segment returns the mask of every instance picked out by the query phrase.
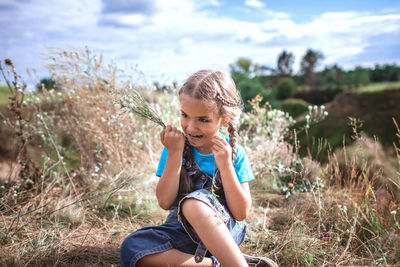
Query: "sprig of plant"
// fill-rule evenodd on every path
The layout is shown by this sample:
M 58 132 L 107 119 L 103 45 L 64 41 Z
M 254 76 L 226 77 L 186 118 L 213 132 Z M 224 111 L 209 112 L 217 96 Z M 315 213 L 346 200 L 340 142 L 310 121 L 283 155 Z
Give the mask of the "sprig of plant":
M 113 99 L 114 103 L 120 105 L 122 109 L 133 113 L 138 115 L 143 118 L 150 120 L 165 128 L 166 126 L 161 118 L 154 110 L 146 100 L 135 90 L 131 90 L 129 94 L 124 95 L 118 100 Z M 115 94 L 115 91 L 110 93 Z

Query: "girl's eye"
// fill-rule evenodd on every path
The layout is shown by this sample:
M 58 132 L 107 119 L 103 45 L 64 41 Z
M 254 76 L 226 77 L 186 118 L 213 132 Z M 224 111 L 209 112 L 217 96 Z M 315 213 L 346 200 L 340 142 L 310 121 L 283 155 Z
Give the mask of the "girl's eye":
M 205 123 L 210 121 L 207 119 L 200 119 L 199 118 L 200 122 L 205 122 Z
M 181 115 L 184 119 L 185 118 L 188 116 L 184 113 L 181 113 Z

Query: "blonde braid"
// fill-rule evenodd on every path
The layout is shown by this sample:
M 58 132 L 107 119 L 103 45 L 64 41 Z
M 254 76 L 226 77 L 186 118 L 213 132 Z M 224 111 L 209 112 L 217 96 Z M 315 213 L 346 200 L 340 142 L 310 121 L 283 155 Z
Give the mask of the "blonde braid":
M 233 124 L 234 123 L 230 122 L 228 124 L 229 142 L 230 145 L 232 149 L 232 159 L 233 165 L 236 157 L 236 129 Z

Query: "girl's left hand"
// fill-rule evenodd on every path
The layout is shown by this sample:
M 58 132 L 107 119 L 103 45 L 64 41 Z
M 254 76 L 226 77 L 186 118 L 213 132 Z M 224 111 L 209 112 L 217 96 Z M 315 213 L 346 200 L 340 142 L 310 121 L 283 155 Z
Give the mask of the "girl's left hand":
M 215 161 L 219 170 L 220 170 L 232 164 L 232 149 L 229 143 L 228 143 L 221 137 L 217 135 L 213 137 L 211 141 L 213 145 L 211 149 L 215 159 Z

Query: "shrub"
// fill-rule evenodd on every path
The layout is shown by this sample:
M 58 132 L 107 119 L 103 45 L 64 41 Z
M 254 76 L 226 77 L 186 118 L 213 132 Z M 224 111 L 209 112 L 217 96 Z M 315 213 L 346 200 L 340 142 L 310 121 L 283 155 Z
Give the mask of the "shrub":
M 263 91 L 263 88 L 261 84 L 258 80 L 259 79 L 242 79 L 237 85 L 244 103 L 245 108 L 246 110 L 250 110 L 252 105 L 248 102 L 253 99 L 258 95 L 265 96 L 262 91 Z
M 342 92 L 342 90 L 338 89 L 336 90 L 324 90 L 326 91 L 314 90 L 310 91 L 298 92 L 293 95 L 294 98 L 300 98 L 314 105 L 321 105 L 331 101 L 335 98 L 335 96 Z
M 290 98 L 283 101 L 281 106 L 281 110 L 286 112 L 290 114 L 293 118 L 295 118 L 303 114 L 308 111 L 308 109 L 309 103 L 301 99 L 291 98 Z
M 296 89 L 296 84 L 294 80 L 292 78 L 288 77 L 283 77 L 285 78 L 281 78 L 278 82 L 278 87 L 277 98 L 282 100 L 290 97 L 295 93 Z

